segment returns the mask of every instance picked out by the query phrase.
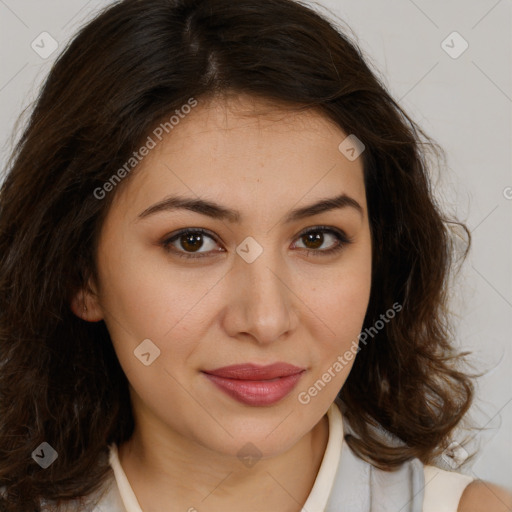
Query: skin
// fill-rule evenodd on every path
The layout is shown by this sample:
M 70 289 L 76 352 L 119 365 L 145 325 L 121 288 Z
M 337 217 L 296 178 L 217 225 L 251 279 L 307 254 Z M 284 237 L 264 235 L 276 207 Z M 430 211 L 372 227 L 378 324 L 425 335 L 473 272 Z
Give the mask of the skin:
M 89 321 L 105 321 L 122 368 L 128 377 L 136 425 L 133 437 L 119 448 L 120 460 L 143 511 L 165 510 L 170 502 L 176 510 L 238 511 L 242 502 L 246 512 L 299 512 L 313 486 L 328 439 L 327 411 L 348 376 L 353 359 L 307 405 L 299 402 L 298 393 L 307 390 L 358 339 L 369 300 L 371 279 L 371 244 L 361 158 L 350 162 L 337 148 L 346 135 L 337 126 L 317 112 L 294 113 L 253 98 L 243 97 L 200 103 L 143 160 L 117 194 L 103 225 L 97 254 L 98 282 L 91 282 L 72 304 L 76 314 Z M 277 403 L 269 406 L 251 406 L 238 402 L 217 389 L 200 371 L 240 363 L 270 364 L 281 360 L 306 369 L 294 391 Z M 137 215 L 172 193 L 211 200 L 240 212 L 241 221 L 220 220 L 186 209 L 163 211 L 140 219 Z M 199 251 L 210 255 L 189 260 L 166 251 L 161 242 L 182 228 L 207 228 L 213 237 L 204 236 Z M 285 224 L 284 218 L 289 211 L 344 193 L 360 203 L 361 212 L 352 207 L 337 208 Z M 353 241 L 334 254 L 322 256 L 321 252 L 338 245 L 336 237 L 328 231 L 317 231 L 324 240 L 313 244 L 301 232 L 322 225 L 340 229 Z M 161 354 L 147 367 L 133 353 L 143 339 L 151 339 Z M 254 262 L 248 264 L 235 250 L 250 235 L 264 250 Z M 262 457 L 251 468 L 242 464 L 236 453 L 249 442 L 256 446 Z M 178 240 L 171 243 L 176 252 L 196 254 Z
M 499 486 L 480 480 L 475 480 L 466 487 L 461 497 L 458 508 L 458 512 L 508 512 L 512 511 L 512 495 L 505 489 Z

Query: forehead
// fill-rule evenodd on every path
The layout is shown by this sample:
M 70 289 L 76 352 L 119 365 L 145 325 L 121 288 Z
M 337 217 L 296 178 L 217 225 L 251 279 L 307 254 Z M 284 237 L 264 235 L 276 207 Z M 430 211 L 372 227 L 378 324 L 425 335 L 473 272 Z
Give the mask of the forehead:
M 148 134 L 156 144 L 138 165 L 116 202 L 123 203 L 125 208 L 141 208 L 172 193 L 181 193 L 198 197 L 207 197 L 231 205 L 243 205 L 255 212 L 266 212 L 271 202 L 279 198 L 280 203 L 291 206 L 298 203 L 305 195 L 309 201 L 343 192 L 355 197 L 364 206 L 365 199 L 362 158 L 350 161 L 339 151 L 338 146 L 347 136 L 335 123 L 317 110 L 294 111 L 288 106 L 246 96 L 228 99 L 198 100 L 197 105 L 188 114 L 175 117 L 173 127 L 159 139 L 152 133 Z

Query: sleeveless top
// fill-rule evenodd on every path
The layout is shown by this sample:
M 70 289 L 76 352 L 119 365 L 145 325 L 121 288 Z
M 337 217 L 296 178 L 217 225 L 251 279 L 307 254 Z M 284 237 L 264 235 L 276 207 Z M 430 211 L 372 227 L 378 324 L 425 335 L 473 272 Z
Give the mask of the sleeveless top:
M 347 421 L 343 419 L 338 399 L 328 409 L 329 434 L 326 449 L 314 485 L 300 512 L 457 512 L 459 501 L 464 489 L 475 478 L 460 473 L 444 470 L 431 465 L 424 465 L 416 458 L 402 464 L 398 470 L 390 472 L 381 470 L 356 456 L 342 437 L 351 431 Z M 71 512 L 76 510 L 91 512 L 143 512 L 119 460 L 117 446 L 113 443 L 109 448 L 109 462 L 112 469 L 111 475 L 98 492 L 88 498 L 88 505 L 76 509 L 73 500 L 58 511 Z M 47 510 L 43 503 L 43 511 Z

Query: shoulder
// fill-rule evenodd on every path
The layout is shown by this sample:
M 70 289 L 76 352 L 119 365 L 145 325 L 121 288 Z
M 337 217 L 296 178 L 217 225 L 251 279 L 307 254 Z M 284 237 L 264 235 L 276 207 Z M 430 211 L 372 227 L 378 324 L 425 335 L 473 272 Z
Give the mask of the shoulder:
M 453 471 L 447 471 L 431 465 L 424 465 L 424 471 L 425 483 L 423 512 L 451 511 L 456 512 L 510 512 L 512 508 L 512 495 L 504 489 L 496 485 L 476 479 L 471 476 Z
M 494 484 L 480 480 L 473 480 L 465 489 L 461 497 L 457 512 L 509 512 L 512 508 L 512 494 L 506 490 Z

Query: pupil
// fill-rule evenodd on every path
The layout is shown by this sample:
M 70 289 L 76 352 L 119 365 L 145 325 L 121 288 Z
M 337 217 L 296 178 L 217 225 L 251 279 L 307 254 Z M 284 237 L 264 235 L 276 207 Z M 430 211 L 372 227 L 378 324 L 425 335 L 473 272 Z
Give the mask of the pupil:
M 197 251 L 202 245 L 201 235 L 199 234 L 191 234 L 187 235 L 182 235 L 181 240 L 182 245 L 186 250 Z
M 307 240 L 304 244 L 309 247 L 308 244 L 310 241 L 313 245 L 313 248 L 317 248 L 321 246 L 323 241 L 323 234 L 319 233 L 314 234 L 310 233 L 306 235 L 305 235 Z

